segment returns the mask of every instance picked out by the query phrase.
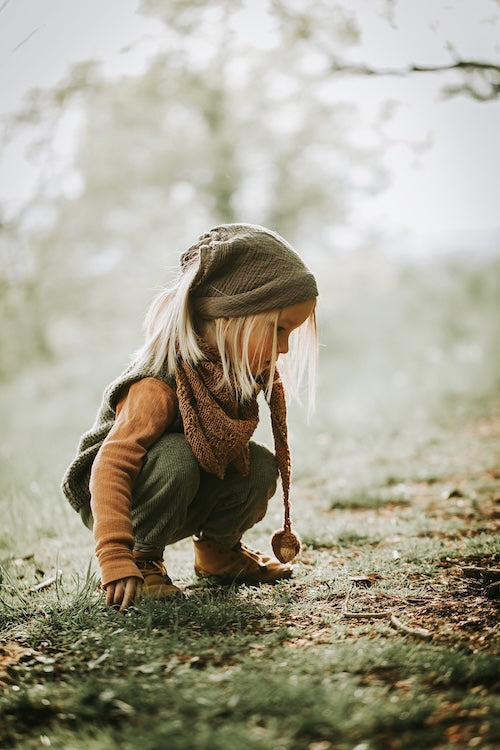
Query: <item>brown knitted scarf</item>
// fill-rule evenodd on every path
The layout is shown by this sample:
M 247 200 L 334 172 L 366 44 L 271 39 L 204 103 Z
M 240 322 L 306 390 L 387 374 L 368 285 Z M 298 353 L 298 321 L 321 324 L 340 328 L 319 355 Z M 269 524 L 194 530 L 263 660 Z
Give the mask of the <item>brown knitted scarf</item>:
M 222 479 L 229 465 L 233 465 L 242 475 L 246 475 L 249 467 L 249 441 L 257 426 L 259 418 L 257 396 L 262 387 L 257 381 L 253 399 L 241 403 L 237 402 L 229 386 L 222 381 L 222 367 L 218 350 L 202 342 L 201 347 L 206 359 L 202 360 L 194 367 L 179 358 L 176 374 L 177 394 L 186 438 L 202 468 Z M 290 488 L 291 464 L 287 435 L 286 401 L 283 385 L 276 370 L 269 404 L 276 458 L 281 478 L 285 513 L 284 530 L 277 533 L 286 535 L 284 550 L 281 536 L 278 542 L 273 541 L 273 548 L 277 556 L 285 562 L 293 558 L 300 548 L 300 542 L 291 529 L 289 492 Z

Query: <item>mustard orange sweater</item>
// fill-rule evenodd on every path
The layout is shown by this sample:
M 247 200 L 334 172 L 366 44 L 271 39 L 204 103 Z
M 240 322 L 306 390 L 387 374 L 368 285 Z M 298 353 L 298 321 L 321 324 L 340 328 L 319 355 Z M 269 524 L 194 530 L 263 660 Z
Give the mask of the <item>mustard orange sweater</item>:
M 117 405 L 115 423 L 103 443 L 93 463 L 90 480 L 91 506 L 94 522 L 94 536 L 103 585 L 130 576 L 142 578 L 133 558 L 134 539 L 131 518 L 131 502 L 133 486 L 142 466 L 142 461 L 148 449 L 173 423 L 178 412 L 177 398 L 173 389 L 164 382 L 152 377 L 147 377 L 132 384 L 120 399 Z

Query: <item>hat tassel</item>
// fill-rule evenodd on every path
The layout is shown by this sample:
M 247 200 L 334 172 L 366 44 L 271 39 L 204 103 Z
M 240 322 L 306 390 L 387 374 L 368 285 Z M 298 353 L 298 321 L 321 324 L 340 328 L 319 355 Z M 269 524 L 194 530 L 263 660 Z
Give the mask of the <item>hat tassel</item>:
M 279 561 L 285 563 L 289 562 L 301 551 L 301 542 L 299 537 L 292 529 L 290 514 L 290 502 L 287 490 L 284 493 L 284 525 L 283 529 L 274 531 L 271 542 L 274 553 Z

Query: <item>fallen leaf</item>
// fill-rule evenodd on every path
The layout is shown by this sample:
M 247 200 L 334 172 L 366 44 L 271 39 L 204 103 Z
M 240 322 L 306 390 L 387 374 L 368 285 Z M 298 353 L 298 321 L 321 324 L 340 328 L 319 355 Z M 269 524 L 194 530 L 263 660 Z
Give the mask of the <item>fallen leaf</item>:
M 9 668 L 14 666 L 26 658 L 34 656 L 35 653 L 32 649 L 23 647 L 14 642 L 8 642 L 0 646 L 0 686 L 6 687 L 6 681 L 10 681 Z

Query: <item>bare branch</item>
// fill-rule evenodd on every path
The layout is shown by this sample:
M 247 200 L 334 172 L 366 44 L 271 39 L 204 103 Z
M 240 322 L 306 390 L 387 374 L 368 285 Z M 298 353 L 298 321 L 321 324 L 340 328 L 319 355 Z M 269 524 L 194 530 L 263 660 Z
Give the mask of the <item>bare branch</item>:
M 333 62 L 330 67 L 332 72 L 356 75 L 397 76 L 404 76 L 414 73 L 438 73 L 456 70 L 472 72 L 476 71 L 493 72 L 500 74 L 500 64 L 496 64 L 475 60 L 460 60 L 453 63 L 438 65 L 421 65 L 415 64 L 402 68 L 375 68 L 362 64 L 351 64 L 339 62 Z
M 421 73 L 440 74 L 453 71 L 457 71 L 462 74 L 463 80 L 456 84 L 443 87 L 443 95 L 448 97 L 463 94 L 467 95 L 479 101 L 490 101 L 500 96 L 500 64 L 477 60 L 456 60 L 447 64 L 435 65 L 412 64 L 402 68 L 375 68 L 362 63 L 358 64 L 345 63 L 341 61 L 333 61 L 330 66 L 330 70 L 334 73 L 350 75 L 389 77 L 402 77 Z

